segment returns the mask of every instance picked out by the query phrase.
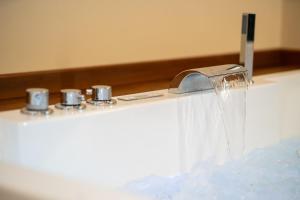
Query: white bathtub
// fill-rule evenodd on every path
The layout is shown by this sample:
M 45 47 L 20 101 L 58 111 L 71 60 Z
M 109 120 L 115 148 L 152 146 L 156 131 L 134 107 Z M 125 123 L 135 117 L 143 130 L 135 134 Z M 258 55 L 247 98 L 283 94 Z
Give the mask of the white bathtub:
M 214 154 L 211 147 L 194 150 L 200 141 L 193 141 L 187 148 L 189 158 L 183 166 L 181 147 L 180 116 L 179 108 L 182 102 L 201 97 L 208 102 L 213 101 L 216 97 L 211 93 L 198 93 L 182 96 L 168 94 L 166 89 L 153 93 L 163 93 L 163 97 L 128 102 L 120 101 L 113 107 L 97 108 L 88 105 L 87 110 L 80 112 L 67 112 L 56 110 L 53 115 L 46 117 L 33 117 L 20 114 L 19 110 L 0 112 L 0 162 L 14 165 L 11 176 L 15 176 L 15 171 L 30 170 L 30 174 L 37 171 L 37 176 L 46 176 L 53 175 L 86 183 L 115 188 L 133 180 L 149 175 L 173 176 L 192 167 L 194 163 L 204 158 L 204 151 L 210 155 Z M 245 139 L 245 148 L 247 152 L 257 148 L 277 143 L 281 139 L 300 135 L 300 70 L 254 77 L 255 84 L 250 86 L 247 95 L 246 130 Z M 3 164 L 0 168 L 0 188 L 11 187 L 11 191 L 17 193 L 19 185 L 12 185 L 6 184 L 10 178 L 7 164 Z M 1 171 L 6 174 L 6 179 L 1 179 Z M 206 114 L 210 114 L 208 109 L 202 109 Z M 47 192 L 40 195 L 47 195 Z

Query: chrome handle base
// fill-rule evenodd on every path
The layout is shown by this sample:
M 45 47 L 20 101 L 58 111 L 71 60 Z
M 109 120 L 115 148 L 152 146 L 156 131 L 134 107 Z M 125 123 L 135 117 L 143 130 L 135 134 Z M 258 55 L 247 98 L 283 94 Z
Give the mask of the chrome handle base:
M 82 110 L 86 109 L 86 105 L 83 103 L 82 103 L 78 105 L 64 105 L 60 103 L 56 103 L 58 104 L 55 104 L 55 108 L 60 110 L 71 111 Z
M 53 109 L 49 108 L 46 110 L 39 111 L 29 110 L 25 107 L 21 109 L 21 113 L 24 114 L 34 116 L 39 116 L 37 115 L 41 116 L 45 116 L 49 115 L 53 113 Z
M 104 100 L 96 100 L 88 99 L 87 102 L 88 103 L 95 106 L 100 106 L 113 105 L 117 103 L 117 100 L 116 99 Z

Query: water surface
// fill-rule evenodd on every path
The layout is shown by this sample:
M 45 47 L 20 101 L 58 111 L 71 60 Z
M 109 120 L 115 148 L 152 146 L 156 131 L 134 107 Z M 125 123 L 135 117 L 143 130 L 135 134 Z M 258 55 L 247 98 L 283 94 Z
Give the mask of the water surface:
M 242 199 L 247 200 L 300 200 L 300 138 L 293 138 L 263 149 L 257 149 L 237 160 L 232 160 L 227 162 L 223 165 L 218 165 L 214 162 L 209 160 L 198 163 L 190 172 L 173 177 L 168 177 L 150 176 L 128 183 L 125 187 L 126 190 L 142 196 L 157 200 L 238 200 Z

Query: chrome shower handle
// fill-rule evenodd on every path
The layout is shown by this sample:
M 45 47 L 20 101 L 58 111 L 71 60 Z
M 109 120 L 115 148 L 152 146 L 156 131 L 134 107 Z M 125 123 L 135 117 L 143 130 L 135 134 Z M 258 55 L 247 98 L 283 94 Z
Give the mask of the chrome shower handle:
M 252 80 L 253 72 L 253 68 L 254 48 L 255 28 L 255 21 L 256 15 L 251 13 L 244 13 L 242 17 L 242 21 L 241 40 L 241 45 L 239 63 L 245 67 L 247 68 L 248 80 L 250 81 Z

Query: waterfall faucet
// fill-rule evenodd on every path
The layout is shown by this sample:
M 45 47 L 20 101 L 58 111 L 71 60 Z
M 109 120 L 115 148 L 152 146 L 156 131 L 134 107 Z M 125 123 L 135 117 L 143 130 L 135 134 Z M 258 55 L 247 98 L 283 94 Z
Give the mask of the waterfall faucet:
M 227 65 L 223 65 L 215 66 L 200 68 L 191 69 L 183 71 L 174 77 L 170 84 L 169 91 L 169 93 L 178 94 L 188 93 L 192 92 L 201 91 L 212 90 L 214 87 L 210 79 L 211 78 L 218 76 L 223 76 L 227 75 L 234 74 L 246 73 L 247 69 L 245 67 L 238 65 L 233 64 L 229 64 Z
M 209 90 L 214 89 L 210 78 L 217 76 L 221 76 L 233 74 L 243 74 L 243 78 L 245 73 L 247 74 L 247 80 L 252 83 L 253 65 L 253 46 L 254 42 L 255 22 L 255 14 L 245 13 L 242 17 L 242 31 L 241 42 L 240 61 L 240 65 L 231 64 L 200 68 L 191 69 L 183 71 L 175 76 L 171 82 L 169 89 L 169 93 L 180 94 L 201 91 Z
M 246 67 L 249 81 L 252 81 L 253 69 L 253 56 L 254 52 L 253 52 L 255 29 L 255 19 L 256 15 L 254 14 L 248 13 L 244 13 L 242 17 L 241 43 L 240 56 L 239 60 L 240 64 Z

